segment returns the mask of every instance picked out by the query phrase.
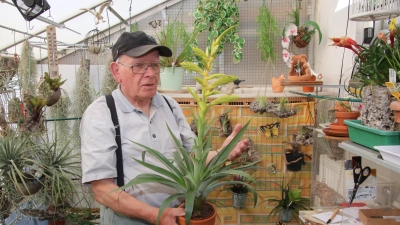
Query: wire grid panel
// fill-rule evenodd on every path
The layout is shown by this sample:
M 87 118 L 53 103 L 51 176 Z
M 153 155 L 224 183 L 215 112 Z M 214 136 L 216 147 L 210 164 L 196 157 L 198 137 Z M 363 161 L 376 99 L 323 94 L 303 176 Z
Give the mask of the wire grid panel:
M 258 27 L 256 20 L 259 11 L 259 7 L 263 5 L 263 0 L 237 1 L 240 15 L 239 37 L 246 39 L 243 50 L 243 58 L 238 64 L 234 64 L 232 54 L 233 46 L 227 43 L 223 52 L 215 61 L 215 73 L 220 72 L 237 76 L 242 80 L 246 81 L 242 84 L 249 85 L 270 85 L 272 76 L 279 76 L 283 74 L 287 77 L 289 69 L 283 60 L 282 55 L 283 48 L 281 44 L 283 28 L 290 22 L 289 13 L 295 5 L 297 0 L 281 1 L 266 1 L 272 14 L 276 19 L 278 27 L 278 32 L 275 36 L 274 52 L 277 54 L 277 59 L 273 66 L 261 60 L 261 52 L 257 49 L 258 35 L 256 31 Z M 184 22 L 191 31 L 194 23 L 194 17 L 193 13 L 197 4 L 197 0 L 185 0 L 178 3 L 137 21 L 130 21 L 138 24 L 138 29 L 145 32 L 150 35 L 154 36 L 162 30 L 164 25 L 170 20 L 178 19 Z M 313 20 L 314 15 L 315 1 L 309 0 L 301 0 L 302 9 L 300 11 L 300 25 L 309 20 Z M 289 49 L 294 55 L 303 54 L 307 54 L 310 64 L 313 65 L 312 42 L 305 48 L 297 48 L 292 44 Z M 204 31 L 198 35 L 197 39 L 200 49 L 205 49 L 208 31 Z M 74 53 L 59 59 L 59 64 L 74 64 L 75 60 L 68 58 L 74 58 Z M 184 85 L 195 85 L 194 74 L 187 73 L 184 79 Z M 118 37 L 126 30 L 121 26 L 121 30 L 111 35 L 110 39 L 110 43 L 115 43 Z M 93 64 L 97 63 L 106 62 L 94 58 L 95 55 L 82 53 L 90 58 Z M 99 55 L 109 55 L 111 51 L 107 50 Z M 154 26 L 154 21 L 160 20 L 160 26 Z M 81 51 L 76 54 L 82 55 Z M 317 36 L 311 40 L 316 40 Z M 103 32 L 107 35 L 107 31 Z

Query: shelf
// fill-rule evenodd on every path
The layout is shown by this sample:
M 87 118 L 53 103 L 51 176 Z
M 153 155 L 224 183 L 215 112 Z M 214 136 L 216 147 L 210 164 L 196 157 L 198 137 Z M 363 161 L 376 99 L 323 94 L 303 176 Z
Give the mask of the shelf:
M 379 152 L 370 149 L 349 141 L 345 141 L 347 142 L 343 142 L 339 143 L 339 147 L 345 150 L 354 154 L 362 157 L 375 163 L 398 173 L 400 173 L 400 166 L 397 165 L 389 162 L 382 159 Z
M 315 95 L 304 93 L 293 91 L 289 91 L 289 93 L 295 94 L 308 97 L 323 99 L 327 99 L 334 100 L 342 101 L 357 102 L 362 102 L 362 99 L 354 98 L 341 98 L 329 97 L 321 95 Z

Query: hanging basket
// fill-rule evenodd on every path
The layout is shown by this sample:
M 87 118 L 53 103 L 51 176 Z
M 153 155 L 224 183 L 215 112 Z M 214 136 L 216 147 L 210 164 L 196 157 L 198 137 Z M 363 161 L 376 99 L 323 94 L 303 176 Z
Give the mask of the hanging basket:
M 307 41 L 303 40 L 303 36 L 305 33 L 303 30 L 303 28 L 300 28 L 298 31 L 298 35 L 293 37 L 293 41 L 298 48 L 304 48 L 308 46 L 309 42 L 310 41 Z

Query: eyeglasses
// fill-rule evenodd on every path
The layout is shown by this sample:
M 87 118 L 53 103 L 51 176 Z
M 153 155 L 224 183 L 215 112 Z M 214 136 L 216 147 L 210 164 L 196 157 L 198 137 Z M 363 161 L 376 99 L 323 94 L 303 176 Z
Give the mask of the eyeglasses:
M 151 67 L 154 72 L 155 73 L 157 74 L 164 71 L 165 67 L 163 64 L 159 63 L 137 63 L 133 65 L 127 65 L 120 62 L 116 62 L 124 66 L 129 67 L 131 68 L 133 73 L 140 74 L 145 74 L 149 66 Z

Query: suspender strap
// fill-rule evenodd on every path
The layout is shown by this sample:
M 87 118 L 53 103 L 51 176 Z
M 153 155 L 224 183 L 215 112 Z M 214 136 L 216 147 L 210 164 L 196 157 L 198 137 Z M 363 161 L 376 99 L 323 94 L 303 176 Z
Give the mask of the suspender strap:
M 172 113 L 173 113 L 173 110 L 170 104 L 164 95 L 162 95 L 162 96 L 168 105 Z
M 115 141 L 116 139 L 117 147 L 116 153 L 117 159 L 117 164 L 116 162 L 117 172 L 117 185 L 120 187 L 124 185 L 124 176 L 123 167 L 122 154 L 121 141 L 120 128 L 118 120 L 114 99 L 111 94 L 104 97 L 106 97 L 106 101 L 111 113 L 111 117 L 115 128 L 116 134 Z

